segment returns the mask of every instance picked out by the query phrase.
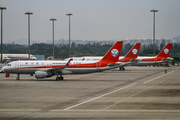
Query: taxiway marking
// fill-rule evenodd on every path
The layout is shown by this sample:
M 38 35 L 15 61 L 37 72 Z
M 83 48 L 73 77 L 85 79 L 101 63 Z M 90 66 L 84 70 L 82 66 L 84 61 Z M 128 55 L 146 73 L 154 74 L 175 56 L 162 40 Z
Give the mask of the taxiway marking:
M 89 102 L 94 100 L 105 96 L 113 93 L 124 89 L 134 85 L 138 83 L 134 83 L 134 84 L 129 85 L 122 88 L 120 88 L 111 92 L 104 94 L 99 96 L 86 101 L 80 103 L 69 107 L 64 109 L 65 110 L 69 110 L 70 109 L 78 106 Z
M 19 111 L 25 112 L 29 112 L 40 111 L 42 109 L 0 109 L 0 112 L 21 112 Z
M 172 71 L 170 72 L 160 76 L 147 81 L 142 84 L 145 84 L 154 80 L 164 76 L 174 72 L 175 71 Z

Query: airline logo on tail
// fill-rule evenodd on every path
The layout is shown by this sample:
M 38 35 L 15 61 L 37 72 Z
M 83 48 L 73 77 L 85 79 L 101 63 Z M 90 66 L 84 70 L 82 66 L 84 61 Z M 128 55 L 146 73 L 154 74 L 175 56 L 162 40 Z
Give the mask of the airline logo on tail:
M 124 41 L 118 41 L 114 44 L 113 48 L 112 46 L 111 48 L 101 60 L 101 61 L 110 63 L 111 62 L 117 62 L 118 61 L 122 46 L 123 42 Z
M 167 49 L 164 49 L 164 53 L 167 54 L 169 53 L 169 49 L 165 48 Z
M 138 50 L 137 49 L 133 49 L 132 52 L 135 56 L 138 52 Z
M 162 51 L 157 55 L 157 57 L 163 59 L 161 58 L 165 58 L 169 57 L 169 56 L 171 49 L 172 43 L 168 43 L 163 49 L 164 50 L 160 50 Z
M 114 50 L 111 50 L 111 54 L 113 57 L 117 57 L 119 53 L 120 52 L 116 49 L 112 49 Z

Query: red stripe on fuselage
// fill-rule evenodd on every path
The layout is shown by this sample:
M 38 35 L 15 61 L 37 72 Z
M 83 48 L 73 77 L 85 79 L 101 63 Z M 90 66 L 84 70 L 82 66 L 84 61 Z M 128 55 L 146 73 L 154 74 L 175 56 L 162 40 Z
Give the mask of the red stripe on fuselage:
M 28 59 L 30 58 L 24 57 L 12 57 L 8 56 L 8 58 L 17 59 Z
M 97 63 L 93 63 L 81 64 L 71 64 L 66 68 L 92 68 L 103 67 L 107 67 L 107 62 L 95 62 Z M 20 66 L 18 69 L 52 69 L 64 67 L 64 65 L 58 65 L 60 66 L 55 65 L 57 66 L 52 65 L 54 66 L 48 65 L 50 66 L 34 66 L 30 67 L 32 66 L 22 67 Z M 13 69 L 17 69 L 18 68 L 15 68 Z M 116 64 L 114 63 L 113 63 L 111 64 Z
M 147 62 L 160 61 L 163 59 L 167 59 L 167 57 L 162 58 L 158 57 L 154 57 L 156 58 L 150 58 L 142 59 L 142 62 Z

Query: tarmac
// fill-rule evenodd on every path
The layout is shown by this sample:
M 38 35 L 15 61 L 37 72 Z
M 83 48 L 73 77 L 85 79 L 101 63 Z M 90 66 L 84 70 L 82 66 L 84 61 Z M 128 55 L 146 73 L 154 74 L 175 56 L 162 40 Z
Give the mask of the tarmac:
M 0 120 L 39 120 L 43 119 L 48 120 L 53 119 L 60 120 L 58 119 L 67 120 L 83 120 L 87 119 L 98 120 L 117 120 L 121 119 L 126 120 L 175 120 L 180 120 L 180 67 L 136 67 L 128 66 L 124 72 L 116 69 L 98 73 L 75 75 L 64 75 L 64 81 L 55 81 L 56 76 L 49 78 L 37 80 L 35 77 L 28 75 L 20 75 L 20 80 L 15 80 L 18 75 L 10 74 L 10 77 L 5 77 L 4 73 L 0 73 Z

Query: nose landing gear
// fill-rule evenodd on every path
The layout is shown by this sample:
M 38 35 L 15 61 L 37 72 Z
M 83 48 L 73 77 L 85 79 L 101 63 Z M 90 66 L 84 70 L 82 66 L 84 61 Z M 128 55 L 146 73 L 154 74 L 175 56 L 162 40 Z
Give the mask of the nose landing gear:
M 17 76 L 16 80 L 20 80 L 19 76 L 21 75 L 19 74 L 17 74 Z

